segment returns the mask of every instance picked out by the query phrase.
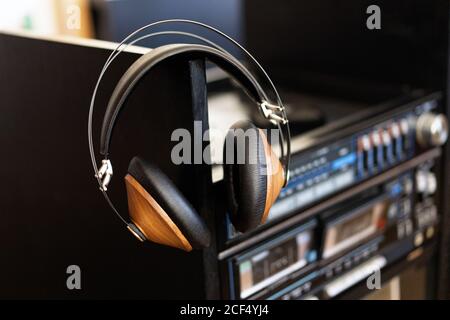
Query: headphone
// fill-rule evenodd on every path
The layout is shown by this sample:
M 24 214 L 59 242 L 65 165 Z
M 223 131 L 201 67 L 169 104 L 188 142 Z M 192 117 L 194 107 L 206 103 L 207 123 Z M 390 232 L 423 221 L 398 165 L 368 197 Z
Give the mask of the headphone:
M 257 104 L 265 118 L 279 129 L 281 154 L 280 158 L 275 154 L 263 130 L 246 120 L 235 123 L 228 132 L 224 148 L 224 158 L 231 154 L 231 159 L 224 160 L 224 175 L 230 218 L 236 230 L 246 232 L 255 228 L 266 221 L 270 208 L 289 179 L 288 172 L 290 157 L 290 133 L 285 111 L 278 94 L 271 80 L 257 61 L 237 42 L 217 29 L 196 21 L 173 19 L 152 23 L 134 32 L 119 45 L 106 62 L 98 81 L 91 102 L 88 127 L 89 144 L 95 176 L 106 199 L 115 212 L 126 224 L 129 231 L 141 241 L 147 240 L 188 251 L 194 248 L 204 248 L 210 246 L 211 236 L 205 222 L 193 207 L 164 172 L 149 160 L 136 156 L 131 159 L 125 179 L 129 214 L 132 222 L 127 222 L 118 212 L 107 195 L 107 189 L 113 174 L 112 164 L 109 158 L 109 148 L 114 127 L 120 114 L 134 88 L 153 67 L 172 57 L 182 57 L 186 59 L 206 59 L 229 74 Z M 192 24 L 205 28 L 218 34 L 230 41 L 249 56 L 270 83 L 277 99 L 277 104 L 269 103 L 268 96 L 254 75 L 231 54 L 211 41 L 194 34 L 172 31 L 157 34 L 185 34 L 201 40 L 210 45 L 189 44 L 179 43 L 160 46 L 143 55 L 130 66 L 120 79 L 110 97 L 102 123 L 99 152 L 103 156 L 102 165 L 97 169 L 92 139 L 92 117 L 96 94 L 100 81 L 110 64 L 124 48 L 121 48 L 129 38 L 149 27 L 172 22 Z M 244 159 L 237 160 L 240 154 Z M 250 136 L 255 138 L 244 140 Z

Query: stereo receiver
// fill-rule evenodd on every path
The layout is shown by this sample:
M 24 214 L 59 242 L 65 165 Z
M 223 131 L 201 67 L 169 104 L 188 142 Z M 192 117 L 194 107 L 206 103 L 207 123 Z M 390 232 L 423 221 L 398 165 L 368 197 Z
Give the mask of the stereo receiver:
M 241 299 L 300 299 L 313 297 L 320 298 L 333 298 L 372 274 L 375 270 L 379 270 L 395 262 L 415 249 L 424 245 L 435 237 L 438 216 L 432 193 L 428 193 L 425 197 L 418 188 L 422 174 L 432 175 L 433 160 L 428 160 L 411 170 L 406 171 L 399 177 L 367 189 L 340 203 L 322 212 L 316 217 L 291 229 L 268 241 L 228 259 L 230 280 L 231 297 Z
M 224 296 L 233 299 L 323 299 L 338 298 L 370 276 L 374 271 L 388 269 L 412 253 L 434 241 L 438 232 L 439 210 L 436 194 L 440 182 L 435 176 L 439 171 L 441 145 L 447 141 L 447 120 L 440 112 L 441 95 L 437 93 L 403 96 L 341 119 L 293 138 L 292 143 L 293 155 L 290 170 L 291 179 L 270 212 L 268 222 L 249 234 L 240 234 L 233 229 L 225 213 L 225 231 L 219 243 L 220 251 L 218 255 L 222 272 L 222 287 Z
M 414 156 L 416 149 L 422 149 L 432 146 L 440 145 L 447 140 L 447 127 L 442 119 L 443 115 L 435 114 L 439 98 L 432 96 L 418 103 L 414 103 L 386 119 L 370 125 L 353 134 L 325 146 L 295 156 L 292 165 L 290 184 L 282 191 L 279 202 L 271 209 L 269 219 L 273 219 L 297 210 L 368 178 L 369 178 Z

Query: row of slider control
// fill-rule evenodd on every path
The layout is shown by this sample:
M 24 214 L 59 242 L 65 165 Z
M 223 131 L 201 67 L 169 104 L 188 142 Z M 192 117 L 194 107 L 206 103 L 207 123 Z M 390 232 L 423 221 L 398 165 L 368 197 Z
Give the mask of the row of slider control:
M 363 176 L 377 172 L 397 163 L 405 158 L 410 144 L 409 138 L 410 134 L 410 126 L 407 120 L 405 119 L 397 122 L 393 122 L 386 127 L 374 129 L 371 133 L 363 135 L 359 137 L 357 146 L 358 150 L 358 168 L 360 176 Z

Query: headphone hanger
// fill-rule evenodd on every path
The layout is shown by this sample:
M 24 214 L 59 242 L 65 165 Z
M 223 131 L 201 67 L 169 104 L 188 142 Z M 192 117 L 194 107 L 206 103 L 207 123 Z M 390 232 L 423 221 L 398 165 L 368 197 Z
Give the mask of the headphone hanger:
M 210 46 L 235 59 L 233 55 L 223 48 L 214 42 L 203 37 L 189 32 L 176 31 L 172 30 L 149 33 L 142 36 L 127 43 L 131 39 L 145 30 L 160 25 L 172 23 L 178 23 L 194 25 L 213 32 L 232 43 L 236 47 L 246 54 L 259 70 L 270 86 L 277 101 L 276 105 L 269 103 L 269 99 L 264 90 L 261 88 L 262 101 L 256 101 L 265 117 L 279 128 L 281 140 L 280 146 L 281 152 L 281 160 L 284 164 L 285 172 L 285 176 L 284 187 L 289 179 L 290 149 L 290 132 L 284 107 L 277 90 L 272 81 L 264 69 L 254 57 L 241 45 L 235 40 L 221 31 L 213 27 L 203 23 L 195 21 L 183 19 L 170 19 L 154 22 L 142 27 L 133 32 L 124 39 L 114 50 L 107 59 L 103 67 L 95 86 L 91 100 L 88 121 L 88 141 L 91 160 L 95 175 L 101 191 L 109 205 L 120 220 L 126 225 L 129 230 L 139 238 L 139 230 L 137 230 L 133 223 L 128 223 L 119 212 L 107 194 L 107 186 L 113 174 L 112 165 L 106 154 L 102 162 L 102 167 L 98 168 L 94 149 L 92 132 L 93 112 L 95 104 L 96 95 L 102 79 L 112 63 L 120 54 L 130 46 L 135 44 L 145 39 L 165 35 L 180 35 L 201 41 Z M 286 144 L 286 154 L 284 151 L 284 144 Z M 283 127 L 285 131 L 285 136 L 283 133 Z M 277 115 L 278 111 L 282 115 Z

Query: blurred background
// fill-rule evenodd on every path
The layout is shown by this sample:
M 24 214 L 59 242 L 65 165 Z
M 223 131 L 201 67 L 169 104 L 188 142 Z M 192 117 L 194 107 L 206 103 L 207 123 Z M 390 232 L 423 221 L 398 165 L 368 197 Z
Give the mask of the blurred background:
M 246 46 L 266 67 L 277 83 L 288 86 L 299 86 L 324 87 L 324 92 L 335 94 L 347 90 L 336 86 L 339 82 L 343 87 L 348 81 L 342 77 L 356 78 L 348 86 L 353 87 L 379 81 L 388 87 L 418 86 L 429 85 L 440 77 L 433 69 L 423 63 L 425 58 L 433 65 L 442 60 L 441 49 L 448 42 L 441 26 L 446 16 L 441 11 L 442 1 L 427 2 L 419 0 L 381 1 L 376 2 L 383 8 L 382 28 L 374 32 L 366 27 L 366 8 L 373 3 L 367 0 L 345 1 L 323 0 L 311 2 L 287 0 L 280 3 L 274 1 L 236 0 L 185 0 L 0 0 L 0 31 L 15 32 L 29 32 L 40 35 L 91 38 L 119 42 L 127 35 L 143 25 L 159 20 L 176 18 L 197 20 L 211 25 L 225 32 Z M 166 37 L 157 37 L 139 42 L 141 46 L 154 47 L 167 42 L 193 42 L 182 36 Z M 213 35 L 206 36 L 242 58 L 239 52 Z M 178 31 L 193 31 L 200 35 L 205 35 L 205 31 L 191 26 L 176 25 Z
M 20 0 L 16 1 L 0 0 L 0 29 L 10 31 L 27 31 L 44 35 L 70 35 L 84 37 L 94 37 L 94 30 L 92 16 L 92 3 L 88 0 Z M 70 22 L 66 19 L 70 15 L 75 18 Z
M 440 22 L 435 13 L 439 11 L 440 1 L 429 2 L 421 0 L 377 1 L 383 7 L 382 28 L 374 32 L 366 28 L 366 9 L 373 2 L 368 0 L 345 1 L 322 0 L 313 2 L 288 0 L 278 3 L 274 1 L 234 0 L 221 1 L 217 0 L 75 0 L 0 0 L 0 31 L 27 32 L 50 36 L 71 36 L 115 41 L 119 41 L 136 29 L 148 23 L 163 19 L 179 18 L 196 20 L 215 26 L 242 43 L 253 52 L 257 52 L 260 59 L 271 68 L 279 69 L 285 74 L 295 67 L 322 72 L 340 74 L 344 73 L 373 79 L 380 78 L 385 80 L 384 70 L 395 76 L 404 76 L 407 69 L 400 66 L 413 64 L 422 64 L 423 57 L 446 39 L 437 39 L 441 34 L 435 31 Z M 151 41 L 142 41 L 140 45 L 153 47 L 161 44 L 162 38 L 155 38 Z M 179 31 L 194 31 L 190 26 L 175 26 Z M 210 35 L 210 39 L 223 43 L 220 39 Z M 367 64 L 367 58 L 377 57 Z M 203 35 L 202 30 L 195 30 L 198 34 Z M 180 40 L 172 36 L 171 41 Z M 413 78 L 410 71 L 408 78 Z
M 134 30 L 146 24 L 157 20 L 173 18 L 182 18 L 196 20 L 217 26 L 238 40 L 241 40 L 242 30 L 242 17 L 241 19 L 243 1 L 237 0 L 222 1 L 216 0 L 209 1 L 197 0 L 180 1 L 176 0 L 15 0 L 0 0 L 0 30 L 19 31 L 26 31 L 44 35 L 66 35 L 115 41 L 119 41 Z

